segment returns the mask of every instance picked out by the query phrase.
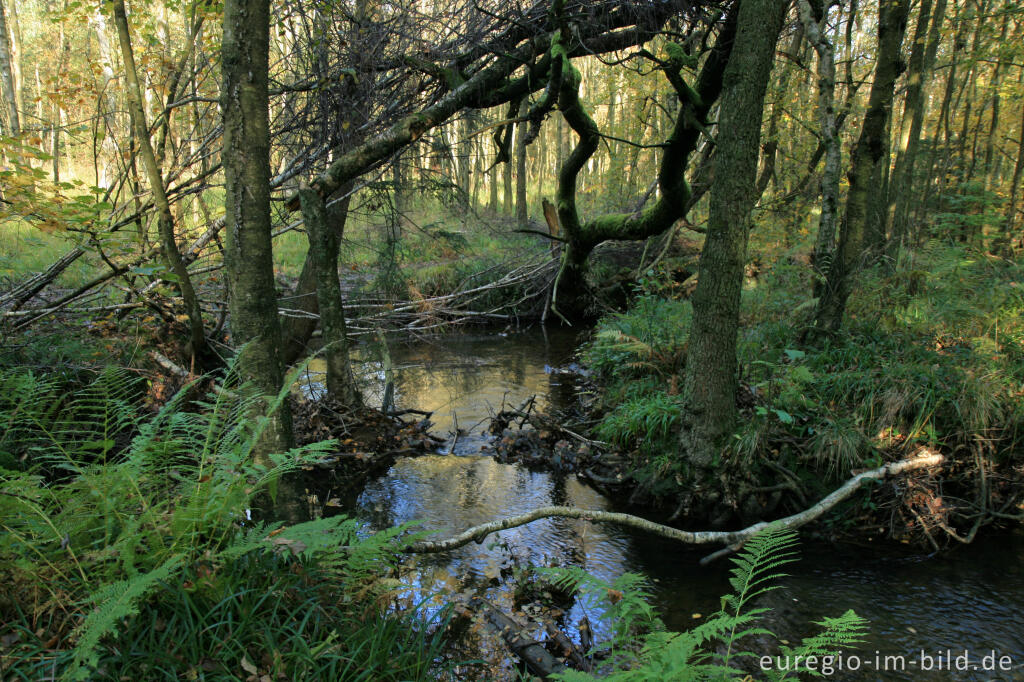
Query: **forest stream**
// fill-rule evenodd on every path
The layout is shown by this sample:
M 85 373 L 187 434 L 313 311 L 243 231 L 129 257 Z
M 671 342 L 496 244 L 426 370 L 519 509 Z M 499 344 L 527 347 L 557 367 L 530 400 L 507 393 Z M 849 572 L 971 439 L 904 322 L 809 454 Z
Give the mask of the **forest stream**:
M 859 657 L 860 671 L 836 672 L 833 679 L 1024 680 L 1024 532 L 988 536 L 937 557 L 900 551 L 898 546 L 843 548 L 812 539 L 803 532 L 798 562 L 785 568 L 789 576 L 763 601 L 772 609 L 766 626 L 791 643 L 815 631 L 812 622 L 853 609 L 870 622 L 868 639 L 849 655 Z M 535 329 L 503 335 L 469 333 L 431 338 L 390 347 L 396 407 L 432 410 L 433 433 L 448 440 L 436 455 L 399 459 L 386 475 L 370 482 L 357 500 L 354 513 L 379 529 L 414 520 L 441 539 L 474 525 L 547 505 L 567 505 L 591 509 L 614 509 L 613 503 L 575 477 L 534 471 L 479 455 L 487 422 L 503 406 L 516 406 L 535 394 L 541 407 L 566 405 L 575 388 L 575 374 L 563 370 L 573 362 L 574 333 Z M 670 630 L 688 629 L 719 608 L 719 596 L 728 592 L 728 559 L 701 568 L 697 561 L 709 552 L 612 525 L 556 517 L 506 531 L 450 553 L 420 557 L 406 578 L 414 587 L 416 601 L 441 589 L 480 592 L 498 606 L 511 608 L 512 553 L 524 565 L 575 564 L 609 581 L 629 570 L 651 579 L 655 604 Z M 598 606 L 575 603 L 565 622 L 574 625 L 586 614 L 600 640 L 603 632 Z M 1012 672 L 981 671 L 983 657 L 993 654 L 1012 657 Z M 381 364 L 371 350 L 363 347 L 362 374 L 382 374 Z M 308 367 L 306 390 L 317 393 L 320 368 L 315 359 Z M 976 670 L 957 670 L 958 658 L 966 649 Z

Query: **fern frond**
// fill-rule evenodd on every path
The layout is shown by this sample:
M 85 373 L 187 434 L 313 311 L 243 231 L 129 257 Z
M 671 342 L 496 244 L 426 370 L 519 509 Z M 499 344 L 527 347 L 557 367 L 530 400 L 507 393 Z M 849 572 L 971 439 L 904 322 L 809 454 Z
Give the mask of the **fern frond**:
M 779 567 L 795 561 L 797 532 L 781 526 L 770 526 L 748 541 L 741 552 L 733 560 L 734 567 L 731 572 L 730 583 L 735 593 L 723 598 L 724 608 L 728 608 L 735 620 L 728 636 L 725 641 L 726 651 L 723 657 L 723 665 L 728 666 L 734 653 L 734 646 L 740 638 L 755 631 L 738 629 L 743 622 L 741 615 L 747 603 L 758 596 L 776 588 L 770 582 L 785 575 L 774 571 Z M 738 655 L 747 655 L 743 652 Z
M 171 578 L 182 566 L 184 558 L 176 554 L 155 569 L 128 580 L 122 580 L 107 584 L 88 598 L 94 607 L 74 633 L 77 640 L 71 666 L 67 673 L 68 678 L 74 680 L 89 680 L 99 660 L 98 648 L 103 638 L 114 633 L 122 620 L 138 613 L 141 601 L 154 589 Z
M 785 646 L 781 647 L 780 657 L 793 662 L 792 669 L 773 669 L 765 671 L 769 680 L 784 680 L 803 672 L 818 677 L 823 675 L 819 666 L 809 668 L 799 663 L 810 658 L 820 661 L 836 656 L 843 650 L 863 641 L 867 630 L 867 621 L 849 609 L 844 615 L 834 618 L 825 617 L 823 621 L 815 623 L 823 628 L 818 634 L 803 639 L 798 647 L 792 648 Z

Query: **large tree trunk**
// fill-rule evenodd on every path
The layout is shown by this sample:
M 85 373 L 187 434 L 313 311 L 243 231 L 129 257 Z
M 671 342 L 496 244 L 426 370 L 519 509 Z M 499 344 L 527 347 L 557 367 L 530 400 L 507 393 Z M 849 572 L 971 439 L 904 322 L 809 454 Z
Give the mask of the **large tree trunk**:
M 268 399 L 282 389 L 283 369 L 279 351 L 281 338 L 277 311 L 272 252 L 270 206 L 270 157 L 268 103 L 269 0 L 226 0 L 224 6 L 222 107 L 224 126 L 222 159 L 225 177 L 225 262 L 230 293 L 231 331 L 234 345 L 243 347 L 238 363 L 239 373 Z M 290 408 L 286 402 L 275 412 L 259 446 L 261 454 L 286 451 L 292 444 Z
M 901 46 L 906 27 L 910 0 L 881 0 L 879 9 L 878 54 L 868 106 L 860 134 L 851 154 L 851 167 L 848 175 L 849 187 L 845 214 L 836 256 L 832 262 L 816 313 L 816 325 L 819 330 L 834 332 L 839 330 L 856 273 L 860 268 L 865 257 L 865 248 L 871 216 L 872 201 L 879 198 L 871 196 L 879 165 L 887 162 L 887 129 L 894 96 L 894 85 L 902 69 Z
M 740 4 L 735 42 L 724 75 L 716 144 L 715 180 L 711 188 L 707 236 L 700 258 L 698 284 L 693 296 L 693 311 L 683 391 L 684 399 L 683 428 L 680 445 L 683 456 L 700 470 L 712 466 L 721 439 L 733 429 L 736 411 L 736 350 L 740 300 L 751 210 L 754 198 L 765 93 L 786 8 L 787 0 L 744 0 Z
M 201 309 L 186 266 L 176 242 L 174 222 L 163 179 L 150 138 L 131 42 L 124 1 L 113 0 L 113 12 L 125 69 L 129 109 L 140 153 L 157 210 L 162 252 L 168 270 L 173 274 L 183 299 L 185 310 L 189 320 L 190 338 L 189 354 L 199 366 L 203 366 L 207 350 Z

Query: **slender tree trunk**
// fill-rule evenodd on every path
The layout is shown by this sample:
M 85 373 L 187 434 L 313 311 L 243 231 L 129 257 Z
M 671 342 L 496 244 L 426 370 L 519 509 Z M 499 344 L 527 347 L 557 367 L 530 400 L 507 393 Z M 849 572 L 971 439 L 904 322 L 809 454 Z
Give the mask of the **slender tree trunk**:
M 488 185 L 489 197 L 488 206 L 489 210 L 492 214 L 496 214 L 499 210 L 498 201 L 498 180 L 499 168 L 495 166 L 488 171 Z
M 837 254 L 831 265 L 825 287 L 819 300 L 815 324 L 819 329 L 834 332 L 840 329 L 847 301 L 853 286 L 853 280 L 865 257 L 873 201 L 872 190 L 878 165 L 887 161 L 887 126 L 893 101 L 895 84 L 901 69 L 901 46 L 906 27 L 910 0 L 881 0 L 879 10 L 878 39 L 878 54 L 868 106 L 860 134 L 851 154 L 851 166 L 848 175 L 849 187 L 846 207 Z
M 736 411 L 737 365 L 736 351 L 740 300 L 751 210 L 753 206 L 765 94 L 786 7 L 786 0 L 743 0 L 739 9 L 737 34 L 724 75 L 717 135 L 715 181 L 711 188 L 707 235 L 700 259 L 698 284 L 693 296 L 693 312 L 683 389 L 684 405 L 681 450 L 689 462 L 703 471 L 712 465 L 721 440 L 734 428 Z
M 25 104 L 25 97 L 24 92 L 25 82 L 23 70 L 24 46 L 18 11 L 17 2 L 11 1 L 7 4 L 8 13 L 6 19 L 9 31 L 9 40 L 11 59 L 11 66 L 15 98 L 19 111 L 23 111 Z M 22 116 L 22 125 L 25 125 L 24 116 Z
M 907 89 L 904 105 L 900 137 L 893 177 L 891 197 L 893 205 L 893 236 L 897 243 L 905 242 L 911 233 L 910 223 L 911 213 L 914 204 L 914 172 L 919 151 L 925 111 L 925 84 L 933 70 L 939 44 L 946 6 L 946 0 L 935 0 L 934 13 L 930 11 L 930 0 L 924 0 L 921 7 L 908 66 Z M 927 27 L 927 39 L 923 36 Z
M 994 68 L 991 83 L 992 97 L 991 106 L 992 110 L 988 134 L 986 139 L 984 159 L 984 189 L 989 190 L 993 185 L 995 180 L 993 176 L 994 164 L 994 155 L 999 122 L 1001 99 L 1000 91 L 1005 63 L 1005 54 L 1004 50 L 999 50 L 999 58 Z M 999 45 L 1005 44 L 1007 38 L 1010 14 L 1007 10 L 1003 16 L 1001 27 Z
M 406 185 L 407 179 L 406 170 L 403 165 L 403 157 L 410 158 L 416 154 L 405 154 L 401 153 L 396 154 L 392 162 L 392 180 L 393 188 L 392 193 L 394 210 L 398 215 L 400 220 L 403 215 L 407 212 L 407 190 Z
M 6 133 L 15 136 L 19 135 L 21 131 L 21 126 L 18 95 L 15 78 L 15 56 L 13 52 L 10 36 L 10 28 L 8 24 L 5 0 L 0 0 L 0 91 L 6 104 L 4 111 L 7 130 Z
M 517 123 L 517 127 L 515 150 L 516 172 L 516 220 L 520 229 L 528 228 L 527 184 L 526 157 L 527 146 L 526 141 L 526 123 Z M 528 111 L 528 103 L 525 99 L 521 102 L 518 114 L 519 119 L 525 117 Z
M 469 136 L 471 132 L 470 116 L 467 112 L 460 120 L 458 124 L 457 162 L 458 174 L 458 183 L 460 195 L 459 205 L 464 212 L 470 207 L 471 203 L 470 199 L 472 195 L 471 182 L 472 141 Z
M 55 100 L 51 107 L 51 121 L 50 130 L 51 136 L 52 176 L 55 184 L 60 182 L 61 131 L 63 111 L 59 101 Z M 63 18 L 58 23 L 58 41 L 60 52 L 58 63 L 58 73 L 63 73 L 68 61 L 70 50 L 70 45 L 67 38 Z M 39 86 L 37 96 L 42 97 L 42 90 Z M 64 12 L 67 12 L 67 0 L 63 4 Z
M 886 116 L 884 131 L 881 138 L 882 150 L 880 161 L 874 166 L 870 180 L 869 195 L 872 199 L 869 203 L 865 236 L 865 247 L 871 261 L 883 253 L 887 238 L 889 195 L 889 173 L 891 157 L 892 106 Z
M 510 215 L 514 215 L 514 208 L 513 181 L 512 177 L 513 171 L 511 160 L 506 160 L 501 165 L 503 188 L 503 198 L 502 205 L 503 213 Z M 517 139 L 520 136 L 521 132 L 516 125 L 517 131 L 514 133 Z
M 309 241 L 309 252 L 315 272 L 318 307 L 325 348 L 324 352 L 327 368 L 327 389 L 329 395 L 345 407 L 355 407 L 361 404 L 361 397 L 354 380 L 351 368 L 342 293 L 338 276 L 338 262 L 337 258 L 339 235 L 328 223 L 327 212 L 324 201 L 315 190 L 305 186 L 299 190 L 302 213 Z
M 811 262 L 816 272 L 815 293 L 819 295 L 830 263 L 833 258 L 838 210 L 841 168 L 841 147 L 834 102 L 835 76 L 834 48 L 826 33 L 826 16 L 816 16 L 809 0 L 798 0 L 799 15 L 804 28 L 804 32 L 817 54 L 818 98 L 818 110 L 825 161 L 821 183 L 822 203 L 818 230 Z
M 922 200 L 918 202 L 913 214 L 912 224 L 918 226 L 922 224 L 922 217 L 927 208 L 932 205 L 932 198 L 936 195 L 941 196 L 945 183 L 945 176 L 952 153 L 951 126 L 953 94 L 956 88 L 960 58 L 964 44 L 968 22 L 961 19 L 961 5 L 957 0 L 953 0 L 954 13 L 953 24 L 956 28 L 949 68 L 927 165 L 929 181 L 925 187 Z M 920 241 L 923 236 L 920 230 L 915 230 L 915 241 Z M 940 164 L 940 132 L 942 137 L 942 161 Z
M 281 343 L 273 269 L 270 205 L 270 142 L 268 112 L 269 0 L 225 0 L 222 48 L 223 62 L 222 107 L 224 128 L 222 157 L 225 179 L 225 261 L 230 292 L 231 330 L 234 345 L 243 347 L 238 363 L 240 373 L 268 400 L 282 389 L 283 369 L 279 351 Z M 274 414 L 259 447 L 261 454 L 284 452 L 292 445 L 291 418 L 289 407 L 286 401 Z
M 760 199 L 770 183 L 777 176 L 775 172 L 779 146 L 779 126 L 784 108 L 778 100 L 786 97 L 789 91 L 791 69 L 781 69 L 777 79 L 775 90 L 778 94 L 778 98 L 773 104 L 762 146 L 762 152 L 755 193 L 756 197 L 755 202 Z M 798 59 L 803 47 L 805 28 L 802 22 L 798 29 L 793 32 L 787 52 L 792 55 L 794 60 Z
M 190 328 L 190 354 L 201 367 L 204 363 L 207 348 L 200 304 L 176 241 L 174 221 L 162 177 L 151 142 L 140 89 L 125 9 L 124 0 L 113 0 L 113 12 L 125 69 L 129 107 L 136 137 L 139 144 L 139 150 L 153 195 L 156 208 L 163 256 L 169 271 L 173 274 L 181 292 Z
M 536 187 L 534 200 L 537 201 L 543 199 L 543 184 L 545 177 L 545 171 L 547 163 L 548 134 L 549 130 L 542 130 L 541 134 L 538 136 L 535 162 L 533 165 L 535 172 Z
M 1002 235 L 992 250 L 1008 255 L 1012 254 L 1011 242 L 1014 236 L 1018 200 L 1022 191 L 1021 184 L 1024 173 L 1024 104 L 1021 106 L 1021 117 L 1017 156 L 1011 183 L 1010 195 Z

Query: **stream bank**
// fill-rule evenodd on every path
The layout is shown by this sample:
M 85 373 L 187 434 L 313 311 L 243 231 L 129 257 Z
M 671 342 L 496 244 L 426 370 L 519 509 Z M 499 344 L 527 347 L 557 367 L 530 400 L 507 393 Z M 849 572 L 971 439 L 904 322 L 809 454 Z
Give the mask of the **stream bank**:
M 553 504 L 600 510 L 621 510 L 621 502 L 607 497 L 577 475 L 500 462 L 480 451 L 493 440 L 484 428 L 503 406 L 516 408 L 535 395 L 539 407 L 551 412 L 574 405 L 578 378 L 563 370 L 572 362 L 576 339 L 571 332 L 535 329 L 503 335 L 469 332 L 391 346 L 396 406 L 433 410 L 433 433 L 444 440 L 433 454 L 398 458 L 384 474 L 370 481 L 346 509 L 378 529 L 415 520 L 442 539 L 477 524 Z M 879 653 L 906 656 L 947 648 L 1012 656 L 1016 667 L 1006 678 L 970 671 L 955 679 L 1019 679 L 1024 656 L 1024 636 L 1018 624 L 1024 603 L 1024 537 L 1020 532 L 999 532 L 938 556 L 878 539 L 864 539 L 862 546 L 836 546 L 806 532 L 801 543 L 802 561 L 787 568 L 790 575 L 765 603 L 773 608 L 770 627 L 790 642 L 806 634 L 810 622 L 851 609 L 870 620 L 869 637 L 859 650 L 866 657 Z M 634 530 L 555 517 L 510 530 L 445 554 L 419 556 L 405 569 L 412 602 L 440 592 L 479 594 L 509 612 L 514 612 L 514 574 L 525 563 L 579 566 L 609 582 L 626 571 L 643 574 L 652 581 L 655 605 L 670 629 L 688 629 L 719 608 L 719 596 L 728 592 L 727 562 L 698 566 L 707 549 L 691 548 Z M 604 636 L 598 603 L 574 602 L 564 616 L 570 632 L 586 614 L 598 639 Z M 874 679 L 950 679 L 947 672 L 883 671 Z M 380 377 L 382 367 L 364 347 L 361 367 L 364 374 Z M 511 677 L 513 665 L 493 653 Z M 312 386 L 316 390 L 315 364 L 310 367 Z

